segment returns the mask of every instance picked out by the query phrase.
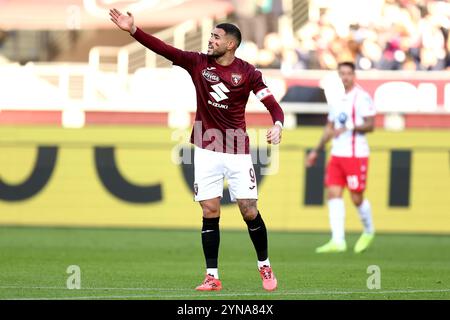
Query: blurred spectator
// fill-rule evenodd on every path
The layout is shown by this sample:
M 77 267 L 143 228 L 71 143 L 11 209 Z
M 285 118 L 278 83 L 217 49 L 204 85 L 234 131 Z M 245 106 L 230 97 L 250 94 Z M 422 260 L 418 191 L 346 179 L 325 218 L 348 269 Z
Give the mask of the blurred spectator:
M 5 40 L 7 36 L 7 32 L 0 29 L 0 49 L 1 49 Z
M 258 9 L 258 5 L 256 0 L 233 0 L 233 4 L 235 9 L 235 13 L 238 27 L 239 27 L 242 33 L 243 39 L 250 41 L 257 44 L 258 48 L 262 48 L 265 34 L 267 33 L 267 28 L 264 20 L 262 20 Z
M 254 0 L 243 0 L 239 1 L 237 0 L 233 0 L 233 5 L 235 9 L 236 21 L 241 31 L 243 38 L 248 41 L 252 41 L 254 37 L 253 36 L 253 28 L 252 24 L 253 22 L 253 18 L 256 13 L 256 4 Z
M 267 33 L 278 32 L 278 21 L 279 17 L 283 14 L 283 5 L 282 0 L 257 0 L 258 10 L 262 16 L 264 21 L 265 26 L 267 29 Z
M 2 51 L 3 45 L 7 36 L 7 33 L 4 31 L 0 29 L 0 64 L 3 64 L 8 62 L 8 60 L 2 55 Z
M 245 60 L 254 65 L 256 65 L 256 64 L 258 60 L 258 48 L 256 44 L 254 42 L 247 40 L 244 38 L 236 52 L 236 56 L 240 58 Z
M 282 0 L 232 0 L 234 6 L 237 24 L 240 28 L 244 39 L 256 43 L 259 49 L 264 49 L 264 36 L 269 33 L 278 32 L 278 19 L 283 13 L 283 9 Z
M 447 36 L 446 47 L 446 61 L 445 65 L 447 70 L 450 70 L 450 34 L 447 28 L 446 38 Z
M 261 49 L 258 53 L 257 62 L 256 66 L 262 68 L 279 68 L 281 67 L 281 63 L 279 59 L 274 53 L 273 51 L 265 49 Z
M 358 69 L 368 70 L 372 69 L 395 70 L 441 70 L 450 69 L 450 1 L 442 0 L 383 0 L 357 1 L 349 0 L 337 6 L 335 1 L 323 1 L 311 0 L 310 5 L 318 9 L 308 22 L 295 32 L 295 45 L 283 43 L 275 33 L 267 32 L 262 44 L 255 40 L 262 53 L 257 55 L 259 67 L 268 67 L 279 66 L 285 71 L 297 69 L 335 69 L 339 61 L 354 61 Z M 255 2 L 257 11 L 266 12 L 269 5 L 275 5 L 275 1 L 260 0 Z M 352 10 L 347 10 L 352 2 Z M 279 9 L 277 15 L 283 12 Z

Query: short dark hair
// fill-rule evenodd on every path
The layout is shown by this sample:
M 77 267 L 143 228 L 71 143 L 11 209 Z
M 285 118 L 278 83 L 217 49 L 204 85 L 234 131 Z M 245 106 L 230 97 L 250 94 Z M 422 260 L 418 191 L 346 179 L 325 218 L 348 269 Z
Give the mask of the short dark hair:
M 339 69 L 344 66 L 347 67 L 351 68 L 354 73 L 356 69 L 356 68 L 355 64 L 353 62 L 349 61 L 343 61 L 345 62 L 340 62 L 338 65 L 338 69 Z
M 225 31 L 225 33 L 234 37 L 237 41 L 237 46 L 238 48 L 242 40 L 242 37 L 240 29 L 235 25 L 230 23 L 221 23 L 217 25 L 216 24 L 216 28 L 219 28 Z

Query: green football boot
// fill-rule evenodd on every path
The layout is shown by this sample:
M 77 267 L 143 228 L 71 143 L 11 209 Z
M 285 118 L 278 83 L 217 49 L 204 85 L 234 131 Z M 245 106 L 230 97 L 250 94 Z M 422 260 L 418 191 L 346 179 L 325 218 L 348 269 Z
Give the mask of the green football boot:
M 373 233 L 363 233 L 358 240 L 355 245 L 354 250 L 355 253 L 360 253 L 366 250 L 370 246 L 374 239 L 375 234 Z
M 346 242 L 338 243 L 332 240 L 329 241 L 329 242 L 322 246 L 317 248 L 315 252 L 318 253 L 336 253 L 345 252 L 347 249 Z

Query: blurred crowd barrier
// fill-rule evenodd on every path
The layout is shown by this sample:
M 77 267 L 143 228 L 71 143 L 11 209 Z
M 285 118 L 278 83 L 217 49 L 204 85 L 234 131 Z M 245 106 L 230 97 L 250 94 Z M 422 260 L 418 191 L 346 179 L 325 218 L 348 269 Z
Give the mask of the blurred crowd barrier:
M 174 128 L 186 128 L 191 125 L 196 106 L 195 88 L 187 72 L 178 67 L 166 68 L 139 68 L 135 73 L 118 76 L 117 72 L 100 71 L 87 64 L 36 64 L 30 63 L 25 66 L 10 64 L 0 67 L 0 85 L 2 92 L 0 103 L 0 124 L 43 124 L 77 128 L 95 124 L 159 125 Z M 450 72 L 402 71 L 358 71 L 358 83 L 371 94 L 378 112 L 376 126 L 399 131 L 405 128 L 450 128 Z M 263 72 L 267 83 L 276 98 L 281 104 L 286 115 L 286 127 L 290 129 L 304 125 L 323 125 L 328 108 L 326 97 L 326 84 L 331 79 L 337 80 L 335 71 L 307 70 L 287 73 L 274 69 L 268 69 Z M 249 125 L 270 125 L 271 121 L 269 114 L 262 104 L 251 94 L 247 109 L 247 118 Z

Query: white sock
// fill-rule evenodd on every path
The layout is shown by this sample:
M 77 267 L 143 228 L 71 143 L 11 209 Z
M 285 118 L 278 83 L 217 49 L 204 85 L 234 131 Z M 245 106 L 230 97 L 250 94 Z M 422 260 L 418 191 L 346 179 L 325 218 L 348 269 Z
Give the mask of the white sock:
M 206 274 L 207 272 L 207 274 L 212 276 L 216 279 L 219 279 L 218 268 L 207 268 Z
M 268 258 L 266 260 L 262 261 L 258 261 L 257 266 L 258 264 L 258 271 L 261 267 L 265 266 L 269 266 L 270 268 L 270 262 Z
M 362 224 L 363 224 L 365 233 L 374 233 L 374 228 L 372 220 L 371 207 L 370 203 L 366 198 L 358 208 L 358 210 Z
M 329 213 L 329 217 L 330 225 L 332 233 L 332 240 L 338 243 L 341 243 L 345 241 L 345 207 L 344 202 L 342 198 L 334 198 L 328 201 Z

